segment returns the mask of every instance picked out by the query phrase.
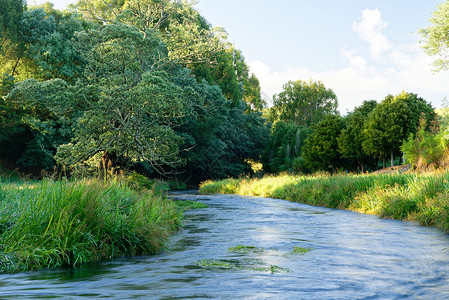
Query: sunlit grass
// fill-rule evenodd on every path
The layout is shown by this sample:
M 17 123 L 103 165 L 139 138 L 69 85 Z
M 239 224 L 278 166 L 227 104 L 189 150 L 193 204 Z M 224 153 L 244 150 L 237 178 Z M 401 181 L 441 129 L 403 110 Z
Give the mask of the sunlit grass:
M 57 182 L 45 180 L 38 183 L 18 185 L 17 183 L 0 183 L 0 272 L 14 272 L 64 266 L 76 266 L 86 262 L 107 259 L 114 257 L 152 254 L 160 251 L 171 233 L 179 228 L 181 223 L 181 212 L 172 201 L 156 195 L 150 190 L 136 191 L 118 181 L 106 183 L 94 180 L 90 181 L 86 180 L 71 182 Z
M 405 220 L 415 220 L 424 225 L 431 225 L 449 232 L 449 171 L 442 170 L 429 173 L 402 173 L 349 175 L 343 174 L 331 176 L 324 174 L 319 174 L 312 176 L 295 176 L 284 174 L 276 176 L 266 176 L 260 179 L 255 178 L 231 179 L 214 182 L 209 181 L 201 184 L 200 191 L 206 193 L 226 193 L 277 198 L 318 206 L 352 210 L 364 213 L 375 214 L 385 218 L 391 218 Z

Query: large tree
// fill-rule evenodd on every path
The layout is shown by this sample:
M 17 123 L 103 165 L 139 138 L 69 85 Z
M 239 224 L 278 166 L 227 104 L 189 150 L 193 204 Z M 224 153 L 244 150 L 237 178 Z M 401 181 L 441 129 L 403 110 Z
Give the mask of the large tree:
M 303 149 L 303 155 L 305 162 L 311 170 L 317 170 L 334 171 L 338 168 L 343 166 L 342 160 L 338 151 L 338 141 L 337 139 L 344 127 L 343 119 L 339 116 L 332 115 L 328 115 L 320 122 L 314 126 L 313 133 L 308 138 Z
M 362 143 L 363 149 L 366 153 L 372 156 L 384 159 L 385 166 L 385 160 L 389 155 L 391 159 L 391 166 L 394 166 L 394 156 L 400 154 L 400 147 L 405 139 L 407 139 L 410 133 L 415 133 L 417 129 L 419 119 L 422 113 L 427 120 L 431 121 L 435 119 L 435 112 L 431 105 L 415 94 L 403 92 L 396 96 L 389 95 L 380 103 L 376 107 L 369 115 L 364 127 L 365 138 Z
M 324 119 L 327 114 L 337 114 L 338 101 L 334 92 L 330 89 L 326 88 L 322 82 L 315 82 L 311 80 L 308 82 L 300 80 L 296 81 L 288 81 L 283 87 L 283 91 L 273 97 L 274 105 L 272 109 L 272 119 L 278 119 L 283 121 L 292 122 L 298 125 L 306 126 L 308 127 L 319 122 Z
M 371 159 L 363 149 L 362 144 L 365 139 L 364 126 L 369 114 L 373 111 L 377 104 L 377 102 L 373 100 L 369 101 L 365 101 L 361 106 L 355 108 L 354 111 L 347 115 L 345 119 L 346 124 L 346 128 L 342 130 L 342 132 L 338 139 L 339 150 L 340 154 L 350 162 L 356 162 L 359 170 L 363 173 L 365 169 L 365 163 Z
M 448 36 L 449 28 L 449 1 L 446 1 L 438 5 L 436 10 L 433 14 L 433 16 L 430 20 L 433 25 L 429 26 L 426 28 L 419 30 L 424 39 L 423 47 L 426 52 L 430 55 L 438 57 L 434 60 L 434 65 L 438 71 L 443 70 L 447 70 L 449 67 L 449 34 Z
M 253 111 L 261 108 L 260 87 L 257 78 L 250 75 L 242 54 L 220 35 L 221 30 L 214 31 L 206 21 L 186 2 L 171 0 L 118 1 L 114 0 L 80 1 L 80 10 L 96 22 L 89 22 L 75 13 L 56 11 L 50 4 L 21 13 L 16 30 L 20 43 L 2 57 L 7 63 L 1 65 L 0 92 L 3 97 L 0 102 L 0 140 L 5 147 L 0 148 L 0 157 L 32 167 L 51 169 L 56 160 L 62 164 L 73 165 L 89 162 L 90 167 L 99 158 L 123 165 L 133 165 L 151 172 L 155 170 L 195 173 L 195 180 L 224 177 L 228 175 L 236 176 L 248 170 L 248 159 L 258 160 L 267 139 L 267 130 L 259 113 Z M 206 69 L 205 75 L 196 73 L 199 65 Z

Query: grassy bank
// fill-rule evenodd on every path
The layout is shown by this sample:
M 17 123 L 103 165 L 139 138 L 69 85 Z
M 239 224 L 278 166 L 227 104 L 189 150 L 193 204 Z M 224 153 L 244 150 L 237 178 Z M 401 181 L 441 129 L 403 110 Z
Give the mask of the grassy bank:
M 0 183 L 0 272 L 14 272 L 64 266 L 76 266 L 85 262 L 107 259 L 115 257 L 153 254 L 161 250 L 170 234 L 181 226 L 181 212 L 174 203 L 155 194 L 154 190 L 146 190 L 136 191 L 123 183 L 117 182 L 84 181 L 66 182 L 42 181 L 31 185 L 21 184 Z
M 411 173 L 344 175 L 328 176 L 324 175 L 310 176 L 293 176 L 289 175 L 267 176 L 261 179 L 231 179 L 213 182 L 209 181 L 203 183 L 199 189 L 204 193 L 223 193 L 260 196 L 276 198 L 318 206 L 351 210 L 364 213 L 375 214 L 385 218 L 391 218 L 403 220 L 417 220 L 423 225 L 435 226 L 449 233 L 449 171 L 440 171 L 426 174 Z

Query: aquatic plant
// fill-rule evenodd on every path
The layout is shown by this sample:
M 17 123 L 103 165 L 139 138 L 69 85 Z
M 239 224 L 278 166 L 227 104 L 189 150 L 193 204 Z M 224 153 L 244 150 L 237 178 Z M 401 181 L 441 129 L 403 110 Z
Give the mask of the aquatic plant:
M 238 246 L 232 247 L 231 247 L 227 250 L 230 252 L 244 254 L 260 254 L 266 251 L 265 250 L 265 249 L 252 246 L 236 245 Z
M 282 267 L 265 263 L 262 259 L 254 258 L 242 258 L 240 259 L 205 259 L 197 261 L 195 264 L 206 269 L 212 269 L 210 270 L 218 269 L 239 270 L 243 270 L 265 272 L 270 272 L 271 274 L 278 273 L 287 273 L 292 271 L 287 268 Z
M 309 248 L 295 247 L 294 247 L 293 251 L 290 252 L 290 254 L 298 254 L 303 255 L 307 253 L 308 252 L 312 251 L 314 249 Z

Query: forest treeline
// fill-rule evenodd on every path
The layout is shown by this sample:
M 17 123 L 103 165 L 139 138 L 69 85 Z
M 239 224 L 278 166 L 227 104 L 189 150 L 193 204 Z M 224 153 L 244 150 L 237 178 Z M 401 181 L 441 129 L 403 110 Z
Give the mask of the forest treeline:
M 96 170 L 99 164 L 116 170 L 134 168 L 149 175 L 174 174 L 181 176 L 194 176 L 195 181 L 229 175 L 235 176 L 248 171 L 248 159 L 258 160 L 269 133 L 260 112 L 264 104 L 260 96 L 260 87 L 257 78 L 251 74 L 242 54 L 229 43 L 223 30 L 214 28 L 189 4 L 179 1 L 79 1 L 76 10 L 57 11 L 49 4 L 39 7 L 27 7 L 23 0 L 2 0 L 1 29 L 1 82 L 0 156 L 2 161 L 12 161 L 29 171 L 44 170 L 65 167 L 75 173 L 88 173 Z
M 285 84 L 282 92 L 273 96 L 274 106 L 270 108 L 262 97 L 258 78 L 251 73 L 242 53 L 229 42 L 223 29 L 213 27 L 189 2 L 172 0 L 137 0 L 121 1 L 81 0 L 70 10 L 58 11 L 50 4 L 29 8 L 24 0 L 0 0 L 0 163 L 17 166 L 26 172 L 67 171 L 77 175 L 91 174 L 103 170 L 114 172 L 136 170 L 149 176 L 167 175 L 191 182 L 252 173 L 251 163 L 262 162 L 267 173 L 285 171 L 307 173 L 319 170 L 336 171 L 341 169 L 359 171 L 374 170 L 388 159 L 397 164 L 404 152 L 409 160 L 422 165 L 440 164 L 447 151 L 445 135 L 440 134 L 442 126 L 431 105 L 417 95 L 405 92 L 395 96 L 389 94 L 382 102 L 366 101 L 344 117 L 339 115 L 337 95 L 320 81 L 291 81 Z M 428 150 L 436 145 L 439 151 Z

